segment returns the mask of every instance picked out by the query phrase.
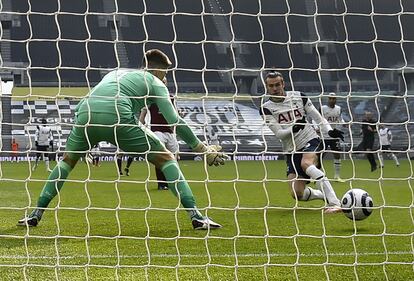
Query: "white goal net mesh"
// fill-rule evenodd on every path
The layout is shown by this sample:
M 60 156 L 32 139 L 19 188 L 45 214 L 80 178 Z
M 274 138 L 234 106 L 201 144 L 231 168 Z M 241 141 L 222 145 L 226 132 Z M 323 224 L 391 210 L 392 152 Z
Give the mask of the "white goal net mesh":
M 368 280 L 411 280 L 414 273 L 414 201 L 412 151 L 414 128 L 414 33 L 414 2 L 410 0 L 304 0 L 297 1 L 166 0 L 2 0 L 0 6 L 1 145 L 0 160 L 0 276 L 6 280 Z M 195 232 L 184 209 L 170 191 L 159 190 L 157 176 L 145 153 L 136 157 L 127 176 L 125 169 L 127 157 L 115 144 L 103 143 L 90 155 L 100 160 L 97 164 L 82 159 L 72 171 L 62 189 L 50 204 L 37 227 L 16 227 L 17 221 L 31 213 L 48 178 L 47 165 L 52 169 L 62 157 L 68 136 L 74 124 L 76 104 L 111 70 L 126 68 L 140 68 L 143 54 L 154 47 L 167 53 L 173 64 L 167 75 L 169 92 L 174 95 L 178 112 L 202 141 L 221 145 L 230 158 L 223 167 L 210 167 L 182 141 L 178 140 L 179 165 L 194 194 L 200 211 L 224 226 L 220 229 Z M 323 201 L 297 201 L 291 197 L 286 176 L 286 157 L 280 142 L 266 126 L 260 114 L 260 108 L 267 97 L 264 76 L 273 71 L 281 72 L 286 82 L 286 89 L 304 92 L 318 109 L 327 104 L 329 93 L 335 93 L 337 105 L 341 107 L 343 121 L 328 120 L 345 133 L 345 140 L 339 143 L 339 159 L 335 159 L 330 146 L 323 150 L 322 168 L 340 199 L 349 189 L 360 188 L 370 193 L 374 203 L 372 215 L 363 221 L 350 220 L 344 214 L 326 215 Z M 52 131 L 45 155 L 36 160 L 39 149 L 35 131 L 44 125 Z M 365 152 L 360 128 L 372 124 L 375 140 L 372 151 Z M 377 169 L 371 172 L 367 154 L 377 163 Z M 364 119 L 367 111 L 372 113 L 372 123 Z

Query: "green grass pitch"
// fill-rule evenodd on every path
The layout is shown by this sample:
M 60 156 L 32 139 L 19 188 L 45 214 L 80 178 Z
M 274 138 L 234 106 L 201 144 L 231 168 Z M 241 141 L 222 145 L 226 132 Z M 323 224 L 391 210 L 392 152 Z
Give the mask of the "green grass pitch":
M 327 216 L 322 214 L 322 203 L 318 201 L 296 203 L 290 196 L 285 181 L 285 161 L 259 162 L 229 162 L 223 167 L 204 168 L 201 162 L 181 161 L 180 164 L 186 177 L 190 182 L 199 206 L 218 222 L 224 225 L 223 229 L 207 232 L 193 230 L 184 210 L 175 211 L 178 203 L 169 191 L 157 191 L 153 171 L 145 162 L 135 162 L 131 168 L 132 176 L 117 178 L 114 162 L 102 163 L 101 167 L 88 169 L 87 163 L 80 163 L 72 173 L 58 200 L 54 199 L 51 209 L 59 205 L 59 209 L 48 210 L 37 228 L 20 228 L 14 225 L 35 202 L 47 175 L 43 164 L 32 174 L 27 162 L 15 163 L 1 163 L 0 248 L 0 280 L 7 280 L 118 280 L 235 280 L 317 280 L 414 280 L 413 262 L 414 258 L 413 243 L 414 224 L 413 219 L 413 170 L 409 161 L 404 159 L 399 169 L 387 160 L 385 170 L 370 173 L 367 160 L 345 160 L 343 164 L 343 178 L 348 179 L 345 183 L 332 182 L 339 197 L 352 186 L 365 189 L 372 195 L 376 208 L 368 219 L 355 223 L 341 214 Z M 328 176 L 332 176 L 332 161 L 324 161 Z
M 47 99 L 55 99 L 72 98 L 79 99 L 87 95 L 89 91 L 89 87 L 63 87 L 59 88 L 55 87 L 34 87 L 30 88 L 24 87 L 14 87 L 12 91 L 12 96 L 14 100 L 24 100 Z

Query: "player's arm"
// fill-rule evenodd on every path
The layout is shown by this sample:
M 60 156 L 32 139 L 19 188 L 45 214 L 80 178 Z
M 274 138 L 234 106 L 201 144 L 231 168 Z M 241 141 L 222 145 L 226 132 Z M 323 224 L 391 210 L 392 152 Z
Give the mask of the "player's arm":
M 143 123 L 141 124 L 145 125 L 145 120 L 148 110 L 146 108 L 142 108 L 141 112 L 140 113 L 139 119 L 140 123 Z
M 342 127 L 346 128 L 347 126 L 345 119 L 343 117 L 342 111 L 342 107 L 340 107 L 340 114 L 339 116 L 340 122 L 342 126 Z
M 392 133 L 388 128 L 387 133 L 389 142 L 392 143 L 393 137 L 392 138 Z
M 312 125 L 316 132 L 316 133 L 320 134 L 320 130 L 319 126 L 314 119 L 313 121 L 312 119 Z
M 342 109 L 340 106 L 340 112 L 339 117 L 340 121 L 344 126 L 346 122 L 344 118 L 343 117 Z
M 314 120 L 312 118 L 312 125 L 315 130 L 317 134 L 320 134 L 321 132 L 319 124 Z M 322 106 L 319 110 L 319 112 L 322 116 L 323 117 L 324 117 L 323 112 L 323 108 Z
M 371 125 L 367 125 L 367 130 L 371 132 L 375 132 L 376 130 L 371 127 Z
M 310 100 L 310 99 L 306 97 L 302 97 L 304 109 L 306 113 L 315 123 L 319 125 L 320 129 L 323 133 L 328 133 L 328 131 L 332 130 L 332 128 L 328 121 L 326 120 L 316 108 Z
M 278 123 L 276 119 L 272 114 L 269 109 L 265 108 L 262 108 L 261 113 L 262 116 L 266 124 L 269 128 L 274 134 L 277 138 L 282 139 L 289 137 L 292 135 L 292 126 L 291 126 L 287 128 L 282 128 L 282 126 Z
M 183 119 L 179 116 L 172 103 L 168 95 L 166 87 L 165 88 L 166 94 L 162 95 L 157 95 L 154 100 L 160 111 L 163 116 L 169 125 L 176 125 L 176 134 L 191 147 L 192 150 L 196 152 L 206 153 L 207 163 L 210 165 L 222 165 L 227 157 L 224 153 L 220 152 L 222 146 L 209 145 L 205 145 L 193 132 Z
M 335 138 L 339 138 L 343 140 L 344 139 L 343 135 L 343 132 L 340 131 L 336 129 L 332 129 L 331 125 L 329 123 L 320 113 L 315 107 L 312 102 L 308 98 L 304 97 L 303 100 L 304 108 L 307 115 L 319 125 L 322 132 L 327 133 L 330 137 Z
M 177 127 L 176 131 L 178 136 L 183 140 L 193 149 L 201 142 L 198 138 L 189 127 L 183 119 L 179 116 L 169 98 L 167 97 L 156 97 L 154 100 L 159 109 L 159 110 L 169 125 L 176 125 Z

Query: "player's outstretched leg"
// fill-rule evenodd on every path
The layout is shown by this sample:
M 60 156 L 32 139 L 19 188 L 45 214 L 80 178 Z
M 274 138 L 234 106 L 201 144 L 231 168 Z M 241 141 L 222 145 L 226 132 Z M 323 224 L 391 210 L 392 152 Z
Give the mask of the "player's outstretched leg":
M 173 193 L 173 194 L 179 198 L 184 208 L 186 208 L 192 222 L 193 228 L 197 230 L 202 230 L 219 228 L 223 227 L 209 218 L 202 215 L 198 209 L 197 210 L 195 199 L 193 195 L 190 187 L 184 177 L 182 173 L 176 160 L 168 160 L 163 163 L 159 168 L 164 174 L 166 179 L 169 183 L 169 188 Z
M 341 206 L 339 199 L 338 199 L 334 190 L 332 186 L 327 178 L 323 172 L 314 165 L 310 165 L 310 166 L 306 168 L 306 174 L 310 176 L 313 179 L 318 182 L 326 199 L 328 206 L 325 210 L 325 213 L 337 213 L 342 211 L 340 206 Z
M 367 158 L 371 166 L 371 172 L 375 171 L 377 168 L 377 164 L 375 160 L 375 158 L 372 152 L 371 154 L 369 149 L 368 151 L 367 149 L 368 153 L 366 153 Z
M 48 155 L 44 156 L 44 157 L 46 165 L 46 168 L 48 172 L 52 172 L 52 169 L 51 171 L 50 166 L 49 155 Z
M 47 181 L 42 190 L 37 202 L 37 206 L 28 217 L 26 217 L 18 221 L 17 226 L 37 226 L 42 217 L 44 210 L 48 206 L 50 202 L 57 194 L 61 189 L 64 183 L 64 181 L 68 176 L 72 169 L 70 165 L 64 161 L 60 161 L 54 168 L 49 176 Z
M 392 157 L 397 167 L 401 166 L 400 165 L 399 161 L 397 157 L 394 153 L 391 153 L 391 157 Z
M 338 181 L 342 181 L 340 174 L 341 166 L 341 159 L 339 158 L 334 158 L 333 162 L 334 164 L 334 169 L 335 173 L 334 175 L 334 179 Z
M 381 169 L 382 168 L 384 168 L 384 163 L 383 154 L 382 153 L 378 153 L 378 157 Z
M 289 185 L 292 197 L 300 201 L 322 200 L 325 198 L 322 192 L 322 191 L 314 189 L 308 186 L 306 186 L 306 182 L 305 179 L 297 178 L 297 174 L 292 173 L 288 175 Z
M 163 172 L 160 169 L 156 168 L 155 168 L 157 180 L 158 188 L 158 190 L 168 190 L 168 184 Z
M 123 175 L 122 168 L 122 156 L 118 156 L 116 162 L 119 174 L 122 175 Z
M 32 171 L 35 171 L 36 167 L 37 168 L 39 160 L 42 155 L 41 153 L 37 153 L 36 156 L 35 162 L 32 168 Z
M 129 173 L 129 169 L 134 159 L 134 157 L 132 156 L 128 156 L 127 161 L 127 163 L 125 169 L 124 169 L 126 176 L 127 176 L 131 175 Z

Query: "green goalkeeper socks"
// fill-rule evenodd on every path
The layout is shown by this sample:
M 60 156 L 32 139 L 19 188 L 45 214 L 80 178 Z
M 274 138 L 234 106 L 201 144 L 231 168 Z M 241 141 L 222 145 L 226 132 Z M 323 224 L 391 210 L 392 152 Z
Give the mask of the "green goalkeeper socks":
M 44 186 L 39 197 L 37 204 L 37 208 L 46 208 L 49 204 L 51 200 L 55 197 L 62 187 L 64 183 L 64 181 L 70 173 L 72 169 L 69 164 L 61 160 L 55 167 L 49 176 L 47 182 Z
M 169 190 L 171 190 L 175 196 L 179 197 L 180 200 L 183 207 L 188 209 L 187 211 L 191 219 L 195 218 L 202 219 L 203 217 L 195 205 L 195 199 L 193 195 L 190 187 L 184 177 L 179 167 L 177 161 L 171 160 L 165 163 L 161 168 L 161 170 L 164 174 L 166 179 L 168 182 Z
M 203 217 L 196 207 L 194 197 L 191 190 L 180 169 L 177 162 L 173 160 L 166 162 L 161 168 L 169 184 L 169 188 L 175 196 L 179 197 L 184 208 L 186 208 L 191 218 L 203 219 Z M 49 204 L 51 200 L 55 197 L 62 187 L 65 179 L 67 178 L 72 169 L 67 163 L 61 161 L 53 170 L 49 176 L 48 180 L 43 189 L 39 197 L 37 205 L 38 208 L 46 208 Z

